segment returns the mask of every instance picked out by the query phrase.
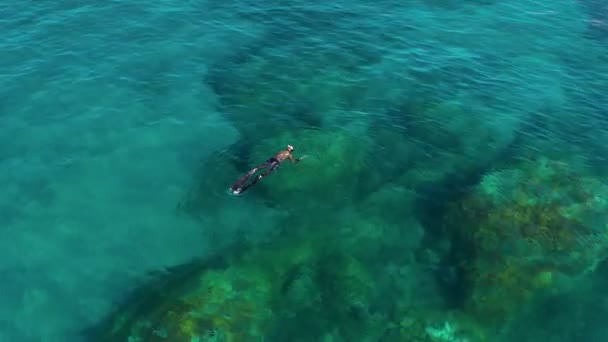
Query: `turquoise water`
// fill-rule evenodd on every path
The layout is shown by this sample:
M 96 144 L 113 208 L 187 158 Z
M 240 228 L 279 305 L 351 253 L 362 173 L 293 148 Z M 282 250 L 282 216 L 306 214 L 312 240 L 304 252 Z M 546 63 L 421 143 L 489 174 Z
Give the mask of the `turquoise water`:
M 434 232 L 421 216 L 431 216 L 460 188 L 509 163 L 543 157 L 556 158 L 587 175 L 605 182 L 608 129 L 608 9 L 593 0 L 568 1 L 449 1 L 244 1 L 110 1 L 93 4 L 77 1 L 6 1 L 0 5 L 0 128 L 0 186 L 0 276 L 0 341 L 78 341 L 81 332 L 101 319 L 151 274 L 208 255 L 239 240 L 268 240 L 288 227 L 317 226 L 351 210 L 353 220 L 366 218 L 365 209 L 395 224 L 417 220 L 423 223 L 402 236 L 405 255 L 416 248 L 433 250 Z M 530 314 L 522 334 L 532 339 L 603 341 L 608 333 L 602 319 L 608 311 L 602 259 L 582 284 Z M 297 155 L 308 154 L 309 169 L 297 177 L 289 177 L 298 168 L 285 166 L 238 199 L 225 192 L 235 179 L 289 143 L 295 145 Z M 402 200 L 374 200 L 394 188 L 407 188 L 421 201 Z M 439 295 L 428 289 L 427 298 Z

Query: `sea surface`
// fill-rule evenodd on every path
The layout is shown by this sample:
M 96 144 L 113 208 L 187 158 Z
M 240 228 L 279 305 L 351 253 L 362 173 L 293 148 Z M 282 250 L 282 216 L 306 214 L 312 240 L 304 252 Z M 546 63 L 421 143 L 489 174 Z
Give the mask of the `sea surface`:
M 608 182 L 608 4 L 599 0 L 484 0 L 468 1 L 436 0 L 368 0 L 308 1 L 192 0 L 30 1 L 4 0 L 0 5 L 0 305 L 0 341 L 85 341 L 83 332 L 103 319 L 125 301 L 129 293 L 160 271 L 215 254 L 239 241 L 267 241 L 288 229 L 315 229 L 347 212 L 355 231 L 367 208 L 394 224 L 418 221 L 402 234 L 404 255 L 441 255 L 443 250 L 429 241 L 438 233 L 426 219 L 414 216 L 441 217 L 443 205 L 485 175 L 527 160 L 555 159 L 582 177 Z M 535 308 L 517 330 L 521 341 L 607 341 L 608 265 L 599 257 L 583 266 L 592 269 L 557 298 Z M 282 166 L 238 198 L 227 193 L 230 184 L 289 144 L 295 145 L 295 156 L 308 155 L 300 164 Z M 452 267 L 421 267 L 444 287 L 457 286 Z M 397 188 L 416 194 L 417 202 L 406 196 L 376 202 L 369 194 L 390 193 Z M 422 296 L 434 306 L 437 295 L 430 290 Z M 401 294 L 385 292 L 387 302 Z M 385 224 L 377 220 L 367 230 Z M 425 276 L 419 271 L 407 279 Z

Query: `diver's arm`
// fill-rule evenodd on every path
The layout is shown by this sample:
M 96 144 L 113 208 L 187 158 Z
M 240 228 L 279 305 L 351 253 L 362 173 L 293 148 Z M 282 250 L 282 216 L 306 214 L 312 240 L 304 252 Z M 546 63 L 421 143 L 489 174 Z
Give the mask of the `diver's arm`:
M 309 156 L 306 154 L 300 157 L 301 158 L 296 158 L 295 161 L 296 163 Z

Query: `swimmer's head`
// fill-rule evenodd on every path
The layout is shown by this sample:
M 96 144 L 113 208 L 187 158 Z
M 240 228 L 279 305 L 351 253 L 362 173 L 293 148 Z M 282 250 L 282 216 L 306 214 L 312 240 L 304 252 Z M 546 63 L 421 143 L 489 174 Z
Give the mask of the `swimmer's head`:
M 291 152 L 294 150 L 294 147 L 291 145 L 287 145 L 287 149 L 290 153 Z

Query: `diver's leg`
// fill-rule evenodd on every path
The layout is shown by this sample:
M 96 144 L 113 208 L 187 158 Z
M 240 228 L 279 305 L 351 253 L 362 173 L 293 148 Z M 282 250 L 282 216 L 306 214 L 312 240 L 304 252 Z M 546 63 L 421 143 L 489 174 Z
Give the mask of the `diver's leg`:
M 231 187 L 230 189 L 234 192 L 240 192 L 244 182 L 245 184 L 251 175 L 250 174 L 246 174 L 246 175 L 237 180 Z
M 280 164 L 278 162 L 274 162 L 269 165 L 270 167 L 267 171 L 257 176 L 255 180 L 254 181 L 256 182 L 262 178 L 266 176 L 272 172 L 277 169 Z
M 267 162 L 264 163 L 255 167 L 249 171 L 242 177 L 235 182 L 231 187 L 232 192 L 233 191 L 240 192 L 244 191 L 243 186 L 251 176 L 257 172 L 258 170 L 263 169 L 271 165 L 271 163 Z
M 241 194 L 251 187 L 252 186 L 257 182 L 257 178 L 256 177 L 253 181 L 246 185 L 232 190 L 236 193 L 234 194 Z
M 252 186 L 254 185 L 260 180 L 278 168 L 279 164 L 278 162 L 273 162 L 269 163 L 264 167 L 270 167 L 267 171 L 259 175 L 253 179 L 250 183 L 243 187 L 240 187 L 240 191 L 239 189 L 238 192 L 239 194 L 244 192 Z

